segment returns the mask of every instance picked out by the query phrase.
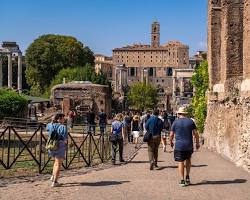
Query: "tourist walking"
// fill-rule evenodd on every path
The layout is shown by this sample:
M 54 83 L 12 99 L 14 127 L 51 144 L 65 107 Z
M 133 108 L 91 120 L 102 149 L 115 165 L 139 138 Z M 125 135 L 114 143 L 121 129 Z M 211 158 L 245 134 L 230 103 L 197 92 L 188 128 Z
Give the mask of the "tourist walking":
M 169 124 L 168 119 L 168 115 L 166 111 L 163 113 L 163 114 L 164 131 L 162 131 L 161 135 L 161 139 L 163 150 L 163 152 L 166 152 L 167 150 L 167 138 L 169 134 L 170 125 Z
M 124 127 L 124 140 L 125 144 L 129 142 L 132 142 L 131 137 L 131 125 L 132 117 L 130 116 L 130 112 L 128 112 L 130 111 L 126 112 L 123 119 Z
M 124 162 L 123 155 L 123 150 L 124 132 L 124 126 L 122 122 L 123 118 L 122 114 L 120 113 L 116 115 L 113 122 L 112 121 L 111 131 L 110 140 L 112 144 L 112 164 L 115 165 L 116 160 L 116 156 L 117 146 L 119 146 L 119 158 L 120 162 Z
M 159 112 L 158 110 L 154 110 L 153 115 L 147 121 L 145 126 L 146 130 L 151 132 L 152 136 L 148 143 L 148 153 L 150 165 L 150 170 L 152 170 L 155 168 L 153 167 L 158 167 L 157 163 L 158 161 L 158 150 L 161 140 L 161 132 L 163 128 L 163 124 L 162 120 L 158 118 Z
M 107 116 L 103 109 L 101 109 L 101 112 L 99 114 L 99 121 L 100 133 L 103 134 L 104 134 L 106 130 L 107 120 Z
M 95 129 L 96 125 L 95 120 L 95 114 L 93 110 L 91 108 L 87 114 L 87 120 L 88 128 L 88 132 L 93 133 L 95 133 Z
M 138 139 L 140 135 L 140 126 L 139 128 L 140 124 L 140 117 L 137 115 L 135 115 L 132 120 L 131 123 L 131 130 L 133 137 L 133 143 L 135 144 L 135 148 L 138 148 Z
M 143 136 L 144 134 L 145 136 L 146 130 L 145 126 L 147 121 L 151 116 L 151 112 L 149 111 L 147 111 L 141 118 L 141 124 L 143 132 Z
M 72 109 L 68 112 L 67 117 L 67 125 L 70 131 L 70 133 L 73 129 L 73 125 L 76 114 L 76 112 Z
M 65 155 L 67 140 L 68 135 L 66 127 L 64 124 L 65 120 L 64 118 L 64 114 L 60 113 L 59 113 L 55 115 L 52 122 L 47 125 L 47 128 L 49 137 L 51 137 L 51 135 L 52 133 L 58 135 L 56 136 L 57 140 L 57 149 L 55 150 L 49 150 L 49 155 L 55 159 L 53 167 L 53 173 L 51 177 L 52 185 L 50 186 L 55 187 L 59 186 L 58 180 L 60 173 L 61 166 L 63 161 L 65 157 Z
M 200 145 L 199 144 L 199 136 L 196 130 L 196 126 L 192 119 L 188 118 L 188 114 L 184 107 L 180 107 L 177 113 L 179 118 L 175 120 L 171 128 L 170 137 L 170 143 L 173 148 L 173 145 L 174 145 L 174 159 L 178 162 L 178 171 L 181 179 L 179 184 L 183 187 L 189 185 L 190 183 L 190 177 L 191 161 L 191 157 L 193 153 L 193 136 L 195 137 L 196 145 L 196 149 L 199 149 Z M 184 180 L 184 178 L 184 165 L 186 169 L 186 175 Z M 174 137 L 175 139 L 175 145 L 173 143 L 173 142 Z

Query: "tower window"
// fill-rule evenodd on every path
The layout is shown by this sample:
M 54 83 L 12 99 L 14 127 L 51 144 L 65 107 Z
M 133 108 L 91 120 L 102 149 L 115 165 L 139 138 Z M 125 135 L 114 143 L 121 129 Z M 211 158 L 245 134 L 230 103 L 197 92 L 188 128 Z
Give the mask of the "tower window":
M 166 70 L 166 75 L 168 76 L 172 76 L 173 72 L 173 69 L 171 67 L 167 67 Z
M 156 36 L 154 36 L 154 40 L 156 40 Z
M 130 76 L 135 76 L 135 69 L 136 68 L 132 67 L 130 69 Z
M 149 73 L 148 71 L 149 75 L 149 76 L 153 76 L 154 75 L 154 71 L 153 68 L 149 68 Z

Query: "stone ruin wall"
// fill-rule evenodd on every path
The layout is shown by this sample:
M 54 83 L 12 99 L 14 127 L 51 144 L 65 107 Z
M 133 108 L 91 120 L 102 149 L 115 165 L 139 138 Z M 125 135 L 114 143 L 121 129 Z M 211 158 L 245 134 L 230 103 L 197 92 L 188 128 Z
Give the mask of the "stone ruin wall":
M 205 142 L 206 147 L 217 152 L 241 166 L 250 172 L 250 0 L 209 0 L 208 13 L 208 51 L 209 73 L 208 110 L 204 134 Z

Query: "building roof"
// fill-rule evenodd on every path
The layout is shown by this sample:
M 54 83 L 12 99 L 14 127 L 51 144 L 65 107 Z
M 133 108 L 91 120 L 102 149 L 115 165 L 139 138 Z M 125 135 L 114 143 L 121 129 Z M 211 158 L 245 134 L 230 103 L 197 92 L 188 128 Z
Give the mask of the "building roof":
M 52 90 L 64 88 L 65 89 L 81 89 L 95 87 L 102 87 L 100 88 L 108 87 L 106 88 L 110 87 L 106 85 L 94 84 L 92 82 L 88 81 L 73 81 L 73 82 L 62 84 L 55 85 L 52 89 Z
M 148 51 L 157 50 L 165 50 L 172 47 L 176 47 L 189 48 L 189 46 L 188 45 L 184 45 L 184 44 L 178 41 L 170 41 L 165 44 L 161 45 L 158 47 L 152 47 L 151 45 L 145 44 L 138 44 L 128 45 L 120 48 L 116 48 L 112 50 L 115 51 L 126 51 L 124 50 L 128 51 L 143 50 L 145 51 L 150 50 Z

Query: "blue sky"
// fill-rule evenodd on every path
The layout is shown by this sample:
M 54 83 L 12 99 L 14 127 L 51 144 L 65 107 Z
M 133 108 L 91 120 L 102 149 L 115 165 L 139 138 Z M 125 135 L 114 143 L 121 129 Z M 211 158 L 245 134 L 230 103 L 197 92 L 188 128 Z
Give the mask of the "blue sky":
M 75 37 L 89 47 L 96 53 L 101 53 L 107 55 L 112 55 L 112 49 L 130 44 L 137 43 L 150 44 L 150 28 L 151 24 L 155 19 L 161 24 L 161 45 L 170 40 L 178 40 L 190 46 L 190 55 L 194 54 L 197 50 L 206 50 L 207 30 L 207 0 L 0 0 L 0 41 L 17 41 L 23 51 L 28 47 L 30 43 L 40 35 L 49 33 L 70 35 Z

